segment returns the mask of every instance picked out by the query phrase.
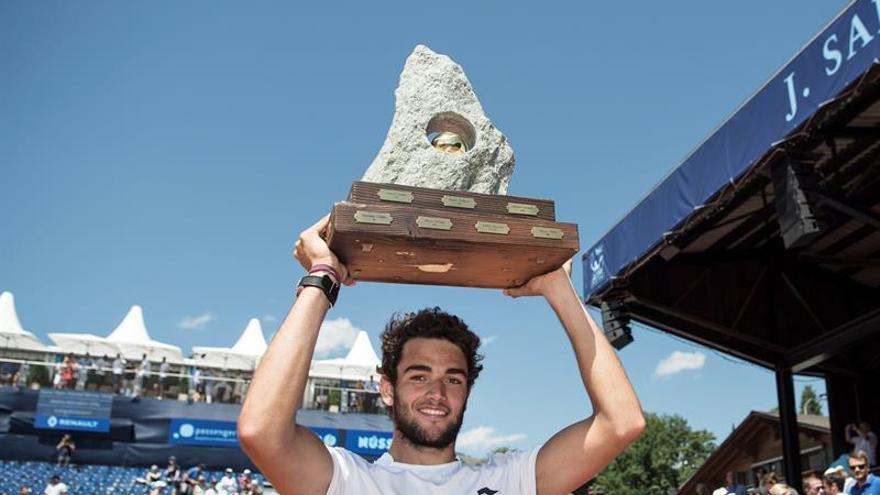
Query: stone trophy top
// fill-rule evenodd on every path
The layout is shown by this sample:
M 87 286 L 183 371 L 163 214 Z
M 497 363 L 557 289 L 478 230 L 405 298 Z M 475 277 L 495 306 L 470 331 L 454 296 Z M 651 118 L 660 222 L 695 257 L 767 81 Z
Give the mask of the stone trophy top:
M 486 116 L 462 68 L 447 56 L 436 53 L 424 45 L 417 45 L 406 61 L 395 96 L 395 113 L 384 144 L 363 177 L 366 182 L 388 183 L 447 190 L 501 195 L 506 194 L 514 166 L 514 154 L 506 138 Z

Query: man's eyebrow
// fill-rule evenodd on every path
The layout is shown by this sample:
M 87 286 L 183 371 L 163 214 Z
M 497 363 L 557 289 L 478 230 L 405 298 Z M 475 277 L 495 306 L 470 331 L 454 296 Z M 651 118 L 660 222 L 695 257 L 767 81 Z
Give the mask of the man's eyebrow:
M 456 374 L 467 375 L 466 371 L 463 370 L 458 368 L 449 368 L 446 370 L 446 374 Z
M 431 367 L 423 364 L 414 364 L 409 366 L 404 370 L 404 374 L 410 371 L 422 371 L 429 372 L 433 369 Z

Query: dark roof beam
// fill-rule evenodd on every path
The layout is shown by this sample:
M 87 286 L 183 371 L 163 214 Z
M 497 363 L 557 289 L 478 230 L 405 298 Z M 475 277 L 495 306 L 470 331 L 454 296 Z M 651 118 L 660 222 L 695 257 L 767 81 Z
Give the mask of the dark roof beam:
M 827 360 L 842 352 L 847 348 L 860 342 L 865 339 L 873 336 L 880 335 L 880 308 L 819 336 L 794 349 L 786 355 L 785 360 L 795 374 L 799 372 L 822 363 Z
M 865 209 L 847 202 L 845 199 L 838 197 L 825 191 L 817 190 L 816 193 L 820 198 L 820 203 L 829 207 L 850 217 L 876 229 L 880 231 L 880 217 Z

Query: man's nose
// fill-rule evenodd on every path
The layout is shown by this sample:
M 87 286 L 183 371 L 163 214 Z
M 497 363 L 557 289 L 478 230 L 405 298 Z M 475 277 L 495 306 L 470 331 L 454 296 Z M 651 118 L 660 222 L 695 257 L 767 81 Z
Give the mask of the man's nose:
M 442 379 L 432 380 L 428 389 L 428 396 L 434 398 L 446 398 L 446 386 Z

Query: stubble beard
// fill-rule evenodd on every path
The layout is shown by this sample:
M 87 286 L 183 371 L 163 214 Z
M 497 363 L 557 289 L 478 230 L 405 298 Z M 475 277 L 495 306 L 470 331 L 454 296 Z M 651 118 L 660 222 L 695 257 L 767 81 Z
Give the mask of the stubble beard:
M 395 389 L 394 396 L 394 407 L 392 407 L 392 417 L 396 428 L 401 434 L 403 439 L 416 446 L 437 449 L 443 449 L 454 443 L 461 428 L 463 421 L 463 417 L 466 407 L 466 403 L 463 407 L 457 418 L 441 432 L 433 437 L 423 428 L 409 415 L 404 414 L 400 411 L 410 411 L 409 404 L 405 404 L 401 402 Z

